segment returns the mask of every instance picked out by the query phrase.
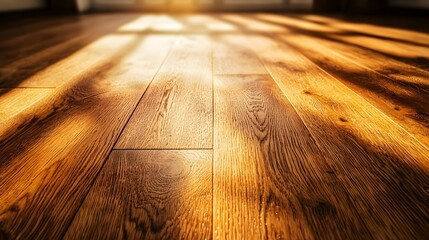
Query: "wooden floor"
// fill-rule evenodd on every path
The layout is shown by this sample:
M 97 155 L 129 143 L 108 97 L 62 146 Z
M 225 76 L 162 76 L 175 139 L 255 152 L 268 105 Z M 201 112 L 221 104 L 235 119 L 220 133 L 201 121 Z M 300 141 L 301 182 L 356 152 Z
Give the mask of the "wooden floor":
M 352 21 L 334 17 L 305 14 L 199 14 L 177 15 L 153 14 L 104 14 L 71 17 L 33 16 L 0 23 L 0 239 L 341 239 L 429 239 L 429 37 L 427 25 L 413 30 L 404 28 L 414 21 L 382 19 L 378 22 Z

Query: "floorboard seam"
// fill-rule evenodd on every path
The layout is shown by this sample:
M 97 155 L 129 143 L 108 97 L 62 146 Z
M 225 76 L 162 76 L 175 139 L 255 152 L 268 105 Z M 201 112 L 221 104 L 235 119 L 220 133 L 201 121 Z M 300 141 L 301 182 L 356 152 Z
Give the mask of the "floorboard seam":
M 363 96 L 351 88 L 346 85 L 340 80 L 325 70 L 302 53 L 300 51 L 296 51 L 303 57 L 307 60 L 309 61 L 317 68 L 322 72 L 326 74 L 330 77 L 332 78 L 347 89 L 354 93 L 356 95 L 371 106 L 377 111 L 383 115 L 394 125 L 406 133 L 413 139 L 419 143 L 422 147 L 429 151 L 429 147 L 424 144 L 411 133 L 403 127 L 388 115 L 381 110 L 370 102 Z M 281 40 L 276 37 L 275 39 L 282 43 L 286 45 L 290 48 L 294 49 L 294 47 L 286 42 Z
M 215 140 L 215 91 L 214 86 L 215 88 L 214 79 L 215 81 L 214 66 L 214 42 L 213 35 L 209 35 L 211 36 L 211 62 L 212 92 L 212 156 L 211 154 L 212 162 L 212 177 L 211 181 L 212 187 L 212 217 L 212 230 L 211 228 L 212 233 L 211 235 L 212 239 L 215 239 L 214 232 L 215 234 L 214 217 L 215 213 L 214 204 L 214 187 L 215 167 L 215 152 L 214 150 Z
M 264 67 L 267 72 L 267 73 L 274 82 L 277 87 L 281 92 L 286 99 L 292 107 L 303 124 L 309 134 L 310 134 L 311 138 L 316 145 L 319 151 L 321 152 L 321 148 L 317 141 L 316 140 L 315 136 L 313 135 L 305 122 L 302 117 L 299 113 L 296 108 L 292 103 L 287 95 L 282 89 L 279 85 L 278 83 L 267 67 L 265 61 L 263 61 L 257 53 L 251 48 L 248 49 L 251 51 L 252 51 Z M 272 37 L 268 35 L 267 35 L 267 37 Z
M 113 148 L 112 151 L 198 151 L 213 150 L 213 148 Z
M 88 195 L 91 191 L 96 181 L 106 164 L 110 156 L 114 150 L 114 146 L 116 145 L 129 122 L 143 98 L 145 94 L 151 85 L 153 81 L 158 74 L 163 65 L 170 54 L 173 46 L 177 40 L 177 35 L 176 38 L 172 43 L 167 53 L 162 62 L 159 66 L 156 72 L 152 77 L 152 78 L 140 97 L 131 113 L 114 142 L 113 146 L 110 150 L 108 154 L 106 156 L 100 168 L 94 178 L 87 192 L 83 198 L 76 211 L 68 224 L 66 229 L 62 235 L 60 239 L 64 239 L 71 225 L 76 217 L 77 214 L 80 210 Z
M 319 142 L 313 134 L 313 133 L 307 125 L 307 124 L 302 117 L 287 95 L 280 86 L 277 81 L 271 73 L 267 67 L 265 61 L 262 60 L 256 52 L 255 53 L 256 55 L 259 59 L 269 74 L 271 78 L 292 107 L 301 121 L 303 125 L 309 134 L 310 139 L 315 145 L 317 151 L 321 154 L 324 160 L 327 156 L 323 149 L 319 143 Z M 331 162 L 325 160 L 325 162 L 330 168 L 335 169 L 335 168 Z M 345 185 L 341 182 L 341 189 L 343 189 L 348 195 L 348 192 L 344 189 L 347 189 Z M 302 55 L 302 53 L 298 51 L 296 52 Z M 251 51 L 253 51 L 254 52 L 252 48 Z M 278 40 L 277 38 L 274 39 Z

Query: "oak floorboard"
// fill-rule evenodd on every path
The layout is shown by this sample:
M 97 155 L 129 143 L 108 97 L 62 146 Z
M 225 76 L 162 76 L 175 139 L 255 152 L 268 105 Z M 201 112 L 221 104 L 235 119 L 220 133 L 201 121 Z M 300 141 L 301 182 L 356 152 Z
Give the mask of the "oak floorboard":
M 391 61 L 378 58 L 374 55 L 369 58 L 364 55 L 355 53 L 352 48 L 338 44 L 328 44 L 330 48 L 322 44 L 326 41 L 315 40 L 309 37 L 296 35 L 294 36 L 283 36 L 278 39 L 289 44 L 300 51 L 302 54 L 346 85 L 363 96 L 375 106 L 379 108 L 422 142 L 427 148 L 429 144 L 429 97 L 429 73 L 405 64 L 395 63 Z
M 53 93 L 54 89 L 50 88 L 26 88 L 8 89 L 4 89 L 0 88 L 0 128 L 2 128 L 2 124 L 20 113 L 33 104 L 33 103 L 38 101 Z
M 342 41 L 348 43 L 372 50 L 378 53 L 383 54 L 389 57 L 409 64 L 422 69 L 429 72 L 429 47 L 420 46 L 416 46 L 412 44 L 396 42 L 391 40 L 380 39 L 372 37 L 362 36 L 336 36 L 334 38 Z
M 83 16 L 63 15 L 59 16 L 49 15 L 49 16 L 37 14 L 35 15 L 27 14 L 23 14 L 26 16 L 1 16 L 8 20 L 0 19 L 0 35 L 2 39 L 7 40 L 29 34 L 33 34 L 37 32 L 41 29 L 47 29 L 51 28 L 56 27 L 61 24 L 67 24 L 70 22 L 75 22 Z
M 110 156 L 63 239 L 210 239 L 212 235 L 212 150 L 184 150 L 180 151 L 144 150 L 130 151 L 114 150 Z
M 131 39 L 133 36 L 120 36 L 112 34 L 113 35 L 107 35 L 101 38 L 89 45 L 81 49 L 70 56 L 45 68 L 32 75 L 27 78 L 18 78 L 4 79 L 8 80 L 2 84 L 2 86 L 23 87 L 59 87 L 66 85 L 78 76 L 82 75 L 87 69 L 90 69 L 111 56 L 113 51 L 109 51 L 112 45 L 121 44 L 127 39 Z M 13 82 L 14 80 L 18 80 L 18 82 Z M 5 71 L 9 71 L 9 69 L 5 69 Z M 58 74 L 59 71 L 63 74 Z
M 345 187 L 351 196 L 350 201 L 359 212 L 359 217 L 364 219 L 373 239 L 426 239 L 429 234 L 429 210 L 427 188 L 429 181 L 429 150 L 420 142 L 379 110 L 339 81 L 320 69 L 309 60 L 295 50 L 273 39 L 262 36 L 249 36 L 249 41 L 262 59 L 270 73 L 291 102 L 301 117 L 320 148 L 325 158 L 333 168 L 333 173 L 341 179 L 340 183 Z M 359 234 L 351 238 L 360 239 Z
M 310 15 L 246 14 L 182 14 L 99 13 L 84 15 L 86 26 L 79 31 L 82 21 L 72 17 L 57 22 L 80 33 L 57 43 L 60 37 L 35 52 L 1 67 L 0 75 L 9 85 L 0 88 L 0 239 L 90 239 L 94 238 L 237 239 L 425 239 L 429 236 L 429 150 L 423 139 L 428 127 L 425 123 L 429 73 L 415 63 L 427 64 L 427 60 L 408 50 L 386 49 L 390 51 L 405 51 L 403 58 L 353 43 L 342 37 L 360 36 L 389 42 L 392 48 L 404 44 L 423 49 L 428 45 L 424 22 L 416 22 L 416 31 L 348 23 L 343 20 L 306 19 Z M 11 30 L 0 29 L 0 34 L 8 39 L 41 35 L 33 30 L 55 23 L 56 16 L 39 24 L 36 16 L 34 26 L 20 26 L 15 23 L 0 23 Z M 121 146 L 116 144 L 125 133 L 128 137 Z M 406 19 L 397 19 L 399 24 L 414 23 Z M 20 48 L 9 48 L 10 54 Z
M 262 21 L 274 22 L 287 26 L 292 25 L 296 28 L 305 31 L 301 33 L 282 35 L 272 35 L 275 40 L 288 43 L 326 71 L 333 75 L 344 84 L 356 91 L 388 115 L 427 146 L 429 146 L 429 114 L 426 106 L 429 104 L 429 72 L 369 50 L 345 43 L 335 41 L 335 36 L 343 34 L 335 30 L 335 26 L 318 24 L 298 18 L 273 14 L 257 14 L 256 18 Z M 326 37 L 320 37 L 320 33 L 325 33 Z M 313 31 L 319 35 L 311 34 Z
M 242 32 L 231 34 L 221 34 L 212 36 L 214 42 L 213 53 L 213 75 L 267 75 L 268 73 L 258 56 L 246 45 L 246 37 Z M 215 18 L 211 19 L 208 19 L 204 22 L 220 24 L 223 23 Z
M 236 29 L 240 32 L 265 33 L 282 33 L 289 32 L 289 30 L 288 29 L 278 25 L 270 23 L 258 21 L 257 19 L 253 19 L 252 17 L 244 19 L 241 15 L 233 14 L 219 14 L 214 16 L 218 17 L 217 18 L 232 25 L 236 27 Z
M 87 53 L 88 45 L 107 34 L 115 31 L 115 29 L 133 19 L 132 17 L 110 15 L 104 16 L 88 19 L 85 25 L 77 23 L 71 23 L 80 31 L 73 31 L 71 36 L 67 37 L 60 42 L 54 43 L 47 41 L 40 41 L 45 46 L 42 48 L 32 45 L 35 49 L 34 53 L 23 52 L 19 47 L 11 47 L 9 51 L 13 55 L 19 56 L 14 60 L 6 55 L 1 55 L 7 59 L 7 63 L 1 65 L 0 70 L 0 87 L 56 87 L 64 83 L 61 79 L 56 78 L 40 79 L 36 80 L 33 76 L 56 64 L 72 61 L 73 57 L 80 54 L 79 51 Z M 54 31 L 52 34 L 58 35 L 62 33 Z M 94 24 L 101 25 L 95 29 L 93 28 Z M 99 57 L 102 53 L 97 53 Z M 88 55 L 88 60 L 92 60 Z M 27 43 L 30 40 L 26 38 Z M 82 60 L 82 57 L 77 57 Z M 73 66 L 68 66 L 68 69 Z M 20 52 L 23 54 L 16 54 Z M 71 64 L 74 66 L 77 64 Z M 32 39 L 31 41 L 36 41 Z
M 310 21 L 303 19 L 306 15 L 298 17 L 294 17 L 287 15 L 264 13 L 265 14 L 246 15 L 244 16 L 253 21 L 262 21 L 273 24 L 277 24 L 287 29 L 292 32 L 297 30 L 306 31 L 310 33 L 329 34 L 341 34 L 341 30 L 337 29 L 332 26 L 328 24 L 320 24 Z
M 230 33 L 234 33 L 237 29 L 236 27 L 223 21 L 221 21 L 215 17 L 213 17 L 217 14 L 190 14 L 175 18 L 178 19 L 183 23 L 185 31 L 197 31 L 203 33 L 210 34 L 214 34 L 211 36 L 216 36 L 217 34 Z
M 212 44 L 210 36 L 198 35 L 181 36 L 173 47 L 170 54 L 138 106 L 115 147 L 117 149 L 129 149 L 178 148 L 182 149 L 193 148 L 212 148 L 212 121 L 213 117 L 212 98 L 212 63 L 211 54 Z
M 27 56 L 44 50 L 53 45 L 59 44 L 72 38 L 76 38 L 85 31 L 92 31 L 89 29 L 93 29 L 94 24 L 101 24 L 108 19 L 104 16 L 95 16 L 90 18 L 86 18 L 63 25 L 55 25 L 55 27 L 40 30 L 33 33 L 24 35 L 5 41 L 0 41 L 0 50 L 2 53 L 0 56 L 0 64 L 3 66 Z
M 36 109 L 28 114 L 33 120 L 24 125 L 12 135 L 0 142 L 0 154 L 2 158 L 0 165 L 0 188 L 3 192 L 0 196 L 0 231 L 5 238 L 36 239 L 54 239 L 61 238 L 85 197 L 119 135 L 131 115 L 143 93 L 160 67 L 176 37 L 172 36 L 122 36 L 114 39 L 115 48 L 109 47 L 109 55 L 105 54 L 105 59 L 89 69 L 65 86 L 59 89 Z
M 5 49 L 19 45 L 26 47 L 32 45 L 28 43 L 29 39 L 34 40 L 36 44 L 43 43 L 41 40 L 45 40 L 50 41 L 52 37 L 55 38 L 60 38 L 64 36 L 72 35 L 74 33 L 78 32 L 80 28 L 86 29 L 89 22 L 98 22 L 96 20 L 104 17 L 100 15 L 94 15 L 90 17 L 86 16 L 78 16 L 63 23 L 59 18 L 59 24 L 55 24 L 55 18 L 52 19 L 50 27 L 40 28 L 31 27 L 32 30 L 24 31 L 20 30 L 21 34 L 18 35 L 10 39 L 4 39 L 0 43 L 0 49 Z M 0 36 L 2 36 L 3 32 L 0 32 Z M 58 33 L 58 35 L 55 34 Z
M 236 38 L 244 38 L 244 36 L 237 36 L 237 34 L 226 35 L 224 34 L 220 36 L 213 37 L 214 41 L 213 58 L 214 64 L 213 68 L 214 74 L 226 74 L 224 75 L 233 74 L 268 74 L 264 67 L 260 62 L 257 56 L 251 51 L 239 44 L 241 40 Z
M 315 141 L 292 106 L 269 75 L 224 75 L 215 77 L 214 176 L 213 191 L 214 239 L 349 239 L 357 233 L 366 238 L 371 239 L 367 227 L 361 219 L 355 217 L 357 213 L 349 204 L 350 200 L 333 171 L 322 156 Z
M 46 97 L 32 103 L 26 109 L 4 123 L 0 130 L 0 141 L 3 141 L 21 129 L 26 125 L 31 123 L 36 120 L 45 118 L 67 103 L 63 101 L 64 98 L 72 100 L 74 95 L 87 94 L 88 90 L 83 88 L 86 92 L 81 92 L 81 88 L 74 88 L 75 85 L 84 84 L 82 78 L 89 74 L 96 75 L 93 71 L 101 66 L 107 65 L 110 67 L 114 66 L 113 59 L 120 54 L 117 49 L 112 49 L 111 46 L 114 45 L 118 48 L 125 47 L 131 42 L 138 42 L 138 38 L 134 36 L 125 36 L 107 35 L 83 49 L 64 61 L 61 61 L 38 73 L 25 80 L 26 86 L 58 86 L 52 95 Z
M 305 15 L 303 16 L 299 16 L 299 19 L 308 22 L 317 22 L 318 25 L 327 25 L 333 28 L 358 35 L 364 35 L 377 37 L 383 39 L 388 39 L 412 43 L 418 46 L 429 46 L 429 35 L 423 32 L 415 31 L 408 29 L 402 29 L 397 27 L 378 25 L 370 20 L 366 19 L 367 21 L 360 22 L 358 18 L 354 23 L 352 18 L 350 22 L 348 19 L 336 19 L 333 17 L 317 15 Z M 391 22 L 400 22 L 406 19 L 397 18 L 393 19 L 391 17 L 386 19 L 386 21 Z M 411 18 L 407 21 L 416 21 Z M 412 24 L 415 26 L 420 26 L 417 24 Z M 425 25 L 422 25 L 419 27 L 423 27 Z
M 390 32 L 387 27 L 374 26 L 373 28 L 379 29 L 378 34 L 374 33 L 368 33 L 356 24 L 351 25 L 355 28 L 343 29 L 339 28 L 333 23 L 324 24 L 316 23 L 305 19 L 306 15 L 298 19 L 293 17 L 273 14 L 257 14 L 256 17 L 264 23 L 277 24 L 288 29 L 293 33 L 301 33 L 322 40 L 328 40 L 342 43 L 351 47 L 357 47 L 370 52 L 384 56 L 388 58 L 406 63 L 426 71 L 429 69 L 428 61 L 429 59 L 429 44 L 417 42 L 423 38 L 429 39 L 428 34 L 409 31 L 399 30 L 393 31 L 398 35 L 387 34 L 390 36 L 379 36 Z M 254 17 L 249 17 L 247 21 L 255 22 Z

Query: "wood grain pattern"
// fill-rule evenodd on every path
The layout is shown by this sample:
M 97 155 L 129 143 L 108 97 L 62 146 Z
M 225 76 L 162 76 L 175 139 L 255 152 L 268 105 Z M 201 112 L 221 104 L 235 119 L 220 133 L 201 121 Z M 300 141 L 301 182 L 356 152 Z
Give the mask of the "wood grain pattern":
M 297 49 L 316 64 L 337 78 L 343 83 L 363 96 L 373 104 L 391 117 L 404 128 L 415 136 L 423 143 L 429 147 L 429 102 L 429 73 L 405 64 L 395 64 L 373 56 L 369 57 L 355 53 L 352 48 L 342 48 L 336 44 L 332 44 L 332 49 L 322 45 L 323 41 L 314 41 L 313 39 L 303 36 L 285 36 L 280 38 Z
M 79 211 L 65 236 L 65 239 L 204 239 L 210 239 L 212 235 L 212 151 L 194 151 L 190 150 L 180 151 L 120 151 L 114 150 Z
M 333 28 L 354 33 L 357 35 L 363 35 L 379 37 L 381 39 L 385 38 L 407 42 L 411 42 L 417 45 L 429 45 L 429 38 L 428 34 L 423 32 L 415 31 L 408 29 L 402 29 L 396 26 L 389 26 L 377 25 L 376 23 L 361 21 L 357 18 L 354 23 L 352 18 L 350 22 L 350 20 L 344 19 L 337 19 L 333 17 L 316 15 L 306 15 L 302 16 L 298 15 L 299 19 L 307 22 L 311 21 L 320 25 L 328 25 Z M 419 27 L 418 21 L 412 18 L 405 19 L 397 18 L 390 16 L 384 20 L 375 18 L 380 22 L 398 23 L 407 24 L 408 21 L 413 22 L 412 27 Z
M 243 40 L 244 36 L 242 35 L 233 34 L 229 35 L 223 34 L 224 35 L 217 36 L 213 38 L 214 42 L 213 57 L 213 70 L 214 74 L 266 74 L 267 72 L 263 65 L 260 62 L 257 56 L 251 51 L 247 48 L 242 45 Z
M 241 32 L 254 32 L 261 33 L 288 32 L 288 29 L 278 25 L 270 23 L 262 22 L 255 19 L 243 19 L 242 16 L 235 14 L 221 14 L 216 16 L 218 17 L 218 18 L 231 24 L 238 27 L 237 29 Z
M 57 25 L 67 24 L 70 22 L 75 22 L 82 16 L 70 15 L 58 15 L 56 16 L 40 14 L 34 14 L 28 12 L 23 14 L 13 14 L 13 16 L 2 15 L 0 21 L 0 34 L 4 40 L 6 40 L 18 37 L 29 34 L 33 34 L 41 29 L 46 29 L 54 27 L 57 27 Z
M 105 37 L 104 37 L 89 45 L 67 58 L 55 63 L 27 78 L 21 79 L 19 83 L 14 82 L 14 78 L 10 79 L 6 78 L 4 85 L 8 86 L 10 84 L 14 87 L 56 87 L 65 85 L 74 79 L 85 72 L 85 70 L 90 69 L 111 56 L 113 52 L 107 51 L 112 44 L 123 44 L 124 39 L 131 39 L 131 36 L 120 36 L 110 35 Z M 63 74 L 56 74 L 60 72 Z M 9 72 L 9 69 L 5 70 Z
M 351 196 L 350 200 L 366 223 L 371 233 L 374 238 L 417 239 L 425 239 L 428 234 L 428 218 L 429 214 L 427 188 L 429 181 L 429 152 L 427 148 L 363 98 L 329 75 L 291 48 L 280 44 L 276 41 L 266 37 L 250 37 L 251 43 L 264 61 L 269 71 L 296 109 L 320 147 L 325 157 Z
M 0 227 L 2 235 L 8 238 L 43 239 L 59 238 L 63 235 L 100 169 L 141 96 L 169 51 L 161 47 L 170 46 L 176 38 L 172 36 L 148 37 L 143 38 L 139 37 L 127 37 L 115 38 L 115 49 L 110 48 L 110 56 L 94 68 L 86 69 L 86 73 L 70 83 L 51 97 L 29 115 L 34 116 L 32 121 L 11 137 L 1 142 L 0 153 L 3 157 L 0 166 L 0 188 L 3 192 L 0 196 Z
M 79 28 L 83 27 L 87 24 L 92 21 L 97 21 L 97 18 L 100 18 L 102 16 L 94 16 L 89 18 L 85 16 L 81 17 L 75 16 L 73 21 L 64 21 L 58 20 L 60 24 L 55 24 L 55 20 L 50 22 L 50 26 L 46 26 L 43 28 L 38 28 L 29 26 L 30 29 L 26 31 L 21 30 L 19 35 L 12 37 L 14 38 L 4 39 L 0 44 L 0 48 L 4 49 L 18 45 L 28 46 L 28 39 L 34 39 L 36 44 L 41 44 L 40 40 L 51 37 L 56 38 L 60 38 L 67 34 L 76 33 Z M 31 25 L 30 22 L 26 24 Z M 49 41 L 51 39 L 44 39 Z M 0 34 L 4 34 L 1 31 Z
M 68 36 L 56 43 L 49 41 L 39 41 L 32 35 L 23 38 L 23 43 L 17 43 L 13 46 L 5 48 L 3 57 L 7 59 L 7 64 L 1 64 L 0 71 L 0 86 L 5 87 L 56 87 L 64 83 L 63 79 L 48 77 L 40 77 L 40 72 L 45 70 L 54 68 L 53 71 L 60 71 L 54 66 L 61 66 L 61 71 L 75 67 L 72 72 L 77 72 L 77 69 L 85 69 L 77 62 L 72 61 L 76 58 L 83 62 L 82 53 L 85 51 L 87 60 L 83 63 L 88 66 L 93 60 L 88 54 L 89 51 L 94 51 L 98 56 L 102 56 L 101 52 L 96 52 L 96 49 L 90 49 L 92 46 L 87 46 L 99 38 L 106 34 L 116 30 L 117 27 L 133 18 L 133 15 L 129 16 L 102 15 L 94 19 L 91 18 L 86 21 L 84 25 L 78 25 L 75 30 L 67 28 L 64 29 L 72 34 Z M 27 51 L 18 46 L 24 46 L 35 49 L 31 52 Z M 47 37 L 37 32 L 35 37 L 43 39 Z M 61 32 L 51 31 L 53 35 L 61 35 Z M 34 44 L 26 44 L 30 41 L 35 41 L 40 45 Z M 15 56 L 16 60 L 7 56 L 9 53 Z M 74 62 L 66 66 L 61 65 L 66 62 Z M 94 25 L 102 25 L 94 29 Z M 77 51 L 84 49 L 81 53 Z M 35 77 L 36 73 L 39 76 Z
M 237 31 L 237 27 L 224 21 L 219 20 L 216 15 L 210 14 L 189 14 L 179 18 L 184 24 L 184 28 L 189 31 L 197 31 L 205 33 L 227 33 L 231 33 Z
M 0 42 L 0 49 L 2 52 L 0 59 L 0 64 L 3 66 L 11 62 L 18 60 L 23 57 L 39 52 L 53 45 L 58 44 L 69 39 L 77 36 L 82 32 L 89 29 L 94 24 L 101 24 L 103 17 L 101 16 L 96 16 L 89 18 L 77 19 L 75 21 L 60 25 L 53 24 L 53 26 L 45 29 L 39 29 L 36 31 L 21 35 L 17 37 Z
M 371 238 L 367 228 L 360 218 L 355 218 L 357 212 L 348 204 L 350 200 L 330 167 L 322 157 L 315 142 L 292 106 L 278 88 L 274 81 L 268 75 L 234 75 L 232 76 L 215 76 L 215 103 L 214 182 L 214 239 L 318 239 L 323 236 L 328 239 L 338 239 L 352 238 L 356 232 L 367 238 Z
M 373 104 L 391 117 L 404 128 L 415 136 L 425 145 L 429 146 L 428 116 L 429 92 L 428 84 L 429 72 L 361 47 L 337 40 L 338 35 L 350 34 L 352 36 L 369 33 L 358 24 L 352 24 L 344 23 L 350 26 L 347 30 L 352 32 L 341 32 L 336 26 L 343 23 L 339 21 L 333 22 L 329 21 L 328 25 L 320 24 L 305 20 L 308 16 L 296 17 L 283 16 L 274 14 L 258 14 L 256 18 L 266 21 L 274 22 L 287 26 L 293 26 L 298 33 L 291 35 L 285 35 L 277 38 L 298 50 L 317 65 L 336 77 L 343 83 L 363 96 Z M 380 42 L 386 34 L 382 31 L 378 33 L 371 31 L 374 37 L 380 35 Z M 398 36 L 403 38 L 406 31 L 397 30 Z M 423 37 L 425 35 L 416 33 L 417 36 Z M 355 26 L 357 28 L 352 31 L 351 26 Z M 309 16 L 311 20 L 315 16 Z M 389 28 L 385 31 L 389 34 Z
M 120 53 L 114 50 L 107 51 L 113 43 L 120 47 L 122 46 L 126 49 L 127 44 L 137 39 L 129 36 L 115 36 L 113 35 L 102 38 L 83 49 L 70 58 L 53 65 L 41 72 L 25 80 L 25 82 L 32 83 L 38 86 L 37 82 L 42 83 L 44 82 L 48 84 L 54 82 L 58 82 L 59 86 L 55 91 L 53 95 L 36 101 L 24 111 L 21 112 L 13 118 L 9 119 L 0 129 L 0 140 L 4 140 L 3 141 L 27 124 L 35 120 L 45 118 L 65 104 L 64 99 L 74 99 L 74 95 L 86 94 L 86 92 L 81 93 L 80 90 L 75 94 L 74 86 L 85 85 L 83 79 L 87 75 L 94 76 L 98 74 L 91 71 L 95 70 L 106 65 L 111 67 L 115 64 L 111 61 Z
M 420 33 L 413 31 L 408 31 L 397 29 L 391 29 L 386 27 L 372 26 L 369 24 L 350 24 L 344 21 L 340 21 L 340 25 L 351 25 L 344 29 L 335 22 L 312 20 L 307 20 L 312 16 L 284 16 L 272 14 L 258 14 L 257 18 L 262 20 L 265 23 L 277 24 L 286 28 L 295 33 L 302 33 L 321 40 L 329 40 L 340 43 L 344 47 L 356 47 L 371 53 L 375 53 L 391 60 L 395 59 L 425 70 L 429 70 L 428 59 L 429 55 L 427 54 L 429 47 L 427 40 L 429 37 L 426 33 Z M 253 16 L 247 20 L 254 22 Z M 365 19 L 358 19 L 358 21 L 365 21 Z M 375 29 L 380 30 L 375 33 Z M 347 52 L 353 52 L 351 49 Z M 394 22 L 394 19 L 389 19 Z
M 359 18 L 354 23 L 338 18 L 300 14 L 179 14 L 100 13 L 76 17 L 29 17 L 15 23 L 0 23 L 1 51 L 0 60 L 8 64 L 0 66 L 0 239 L 215 239 L 407 239 L 426 240 L 429 235 L 429 160 L 427 113 L 429 72 L 425 70 L 429 35 L 424 24 L 405 19 L 394 20 L 401 28 L 412 22 L 418 31 L 387 27 Z M 35 26 L 20 26 L 33 20 Z M 360 44 L 356 35 L 371 47 Z M 47 37 L 53 37 L 45 42 L 38 41 Z
M 415 46 L 412 44 L 395 42 L 395 41 L 380 39 L 371 37 L 361 36 L 339 36 L 335 38 L 345 42 L 360 46 L 388 56 L 395 59 L 398 59 L 407 63 L 423 69 L 429 72 L 429 64 L 426 63 L 429 62 L 429 47 Z
M 30 88 L 26 89 L 25 88 L 11 89 L 0 89 L 0 129 L 3 124 L 9 120 L 23 111 L 34 103 L 44 98 L 50 94 L 54 91 L 54 89 L 46 88 L 34 89 Z
M 174 46 L 169 56 L 146 93 L 120 138 L 115 148 L 120 149 L 169 148 L 212 148 L 212 72 L 211 49 L 211 40 L 208 36 L 191 35 L 181 37 Z

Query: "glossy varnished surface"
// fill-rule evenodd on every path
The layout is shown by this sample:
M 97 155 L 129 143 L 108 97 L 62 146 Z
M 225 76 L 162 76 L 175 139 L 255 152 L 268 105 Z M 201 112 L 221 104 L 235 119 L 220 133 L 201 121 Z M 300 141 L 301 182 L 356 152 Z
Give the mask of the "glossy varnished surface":
M 177 151 L 137 150 L 131 151 L 115 150 L 111 154 L 107 163 L 100 174 L 91 191 L 85 200 L 67 233 L 64 239 L 119 239 L 123 237 L 127 239 L 209 239 L 212 234 L 212 153 L 208 150 L 187 150 Z
M 74 16 L 29 16 L 0 26 L 0 239 L 362 239 L 427 239 L 429 231 L 429 35 L 424 27 L 414 26 L 415 30 L 383 25 L 387 20 L 368 22 L 307 14 L 294 15 L 264 14 L 105 14 Z M 408 22 L 392 19 L 400 27 Z
M 174 149 L 211 148 L 212 142 L 212 81 L 211 42 L 209 36 L 187 35 L 178 38 L 165 62 L 152 83 L 123 132 L 115 148 L 119 149 L 176 148 Z

